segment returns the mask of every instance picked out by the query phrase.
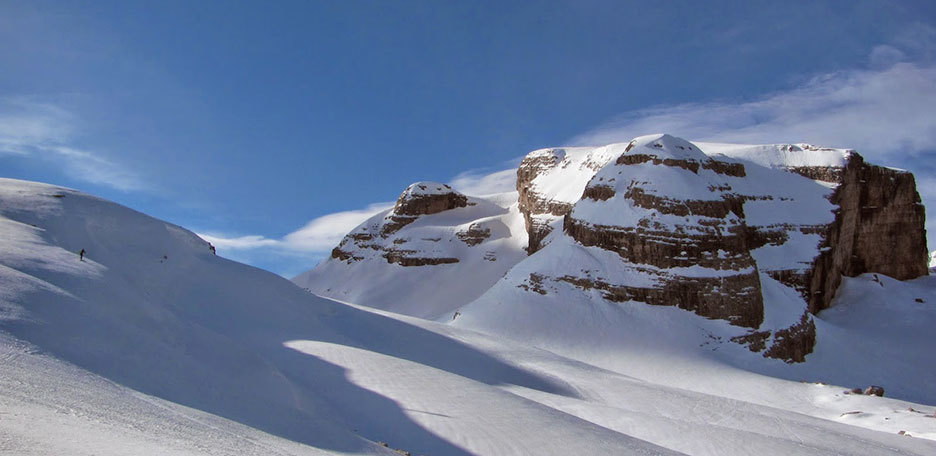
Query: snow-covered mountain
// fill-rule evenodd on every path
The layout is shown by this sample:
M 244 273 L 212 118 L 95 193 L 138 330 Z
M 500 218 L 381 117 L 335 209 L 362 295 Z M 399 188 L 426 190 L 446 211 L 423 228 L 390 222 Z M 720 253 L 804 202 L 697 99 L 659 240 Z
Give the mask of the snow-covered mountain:
M 543 149 L 529 153 L 517 169 L 517 206 L 509 206 L 508 237 L 512 261 L 495 265 L 466 261 L 463 251 L 449 248 L 453 241 L 437 244 L 432 254 L 453 259 L 446 264 L 401 264 L 381 255 L 354 254 L 351 261 L 338 254 L 293 281 L 313 292 L 364 305 L 448 321 L 452 325 L 532 344 L 576 359 L 657 382 L 669 382 L 669 370 L 652 359 L 683 358 L 697 369 L 716 371 L 727 365 L 789 379 L 812 379 L 848 385 L 888 381 L 899 396 L 936 403 L 936 385 L 929 369 L 936 357 L 915 348 L 928 336 L 920 321 L 931 321 L 932 311 L 918 301 L 928 302 L 932 278 L 928 277 L 924 210 L 911 173 L 868 164 L 855 151 L 800 144 L 758 145 L 695 143 L 667 135 L 651 135 L 609 146 Z M 462 207 L 426 216 L 421 238 L 449 239 L 472 224 L 470 216 L 448 226 L 445 219 L 464 212 Z M 394 219 L 392 210 L 353 230 L 338 249 L 353 245 L 358 253 L 374 248 L 354 241 L 364 232 L 379 232 L 376 222 Z M 869 293 L 865 302 L 845 302 L 843 283 L 856 288 L 868 281 L 888 285 L 888 293 Z M 732 394 L 718 385 L 701 386 L 694 380 L 673 380 L 671 385 L 719 394 Z M 423 293 L 439 293 L 468 284 L 479 296 L 459 292 L 449 299 L 417 299 Z M 869 308 L 880 310 L 873 332 L 848 314 L 848 308 L 867 317 Z M 385 244 L 416 237 L 403 226 L 391 236 L 376 236 Z M 383 285 L 387 282 L 407 291 L 404 297 Z M 496 243 L 482 251 L 500 257 Z M 525 244 L 527 255 L 515 256 L 517 245 Z M 416 244 L 409 255 L 425 255 Z M 485 197 L 471 198 L 481 205 Z
M 527 317 L 507 312 L 505 326 L 521 332 L 497 336 L 496 313 L 482 320 L 473 308 L 522 266 L 536 258 L 550 258 L 559 271 L 563 259 L 543 254 L 566 243 L 560 231 L 534 256 L 523 251 L 524 215 L 508 195 L 474 199 L 426 182 L 404 194 L 395 210 L 365 223 L 373 240 L 339 246 L 334 263 L 351 267 L 380 264 L 408 274 L 382 278 L 420 286 L 418 271 L 462 266 L 463 280 L 484 289 L 438 281 L 434 286 L 454 290 L 453 301 L 472 299 L 452 325 L 319 298 L 275 275 L 213 255 L 207 243 L 185 229 L 86 194 L 45 184 L 0 178 L 0 452 L 18 454 L 398 454 L 392 449 L 430 455 L 491 454 L 931 454 L 936 451 L 931 350 L 926 349 L 936 295 L 932 276 L 905 282 L 868 274 L 845 279 L 836 302 L 815 319 L 820 341 L 806 363 L 792 365 L 753 354 L 744 346 L 717 338 L 750 330 L 674 307 L 608 301 L 597 291 L 571 287 L 548 293 L 540 310 L 519 302 Z M 472 269 L 504 260 L 505 279 L 490 279 Z M 392 293 L 412 293 L 411 309 L 452 306 L 452 302 L 430 302 L 401 287 Z M 847 387 L 885 386 L 885 397 L 845 393 Z M 554 292 L 569 296 L 562 324 L 556 321 Z M 554 328 L 557 351 L 541 350 Z M 884 375 L 875 366 L 890 359 L 891 367 L 910 360 Z M 905 319 L 876 318 L 898 308 Z M 849 372 L 840 367 L 854 365 L 860 357 L 866 365 Z M 765 321 L 771 321 L 771 306 L 765 304 Z M 380 236 L 388 224 L 395 232 Z M 493 250 L 496 262 L 483 258 Z
M 470 199 L 440 184 L 418 183 L 405 190 L 394 209 L 374 217 L 351 232 L 324 263 L 293 280 L 320 295 L 422 317 L 444 319 L 455 314 L 475 314 L 462 323 L 505 313 L 525 314 L 518 302 L 530 299 L 536 307 L 553 298 L 549 289 L 573 287 L 589 301 L 630 302 L 674 306 L 751 330 L 732 339 L 770 357 L 801 363 L 812 350 L 816 335 L 812 315 L 829 307 L 842 277 L 876 272 L 903 280 L 927 275 L 925 216 L 911 173 L 867 164 L 855 151 L 804 145 L 765 145 L 697 144 L 667 135 L 648 135 L 626 143 L 593 148 L 544 149 L 529 153 L 517 170 L 517 201 L 507 195 Z M 407 210 L 408 204 L 438 199 L 431 212 Z M 517 251 L 525 242 L 528 258 Z

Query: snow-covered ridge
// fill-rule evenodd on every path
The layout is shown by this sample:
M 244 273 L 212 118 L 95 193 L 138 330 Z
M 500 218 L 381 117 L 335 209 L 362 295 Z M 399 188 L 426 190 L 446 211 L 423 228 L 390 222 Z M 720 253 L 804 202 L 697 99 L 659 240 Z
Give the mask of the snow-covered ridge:
M 417 182 L 412 184 L 405 189 L 400 198 L 411 198 L 416 196 L 441 195 L 456 192 L 449 185 L 436 182 L 424 181 L 422 182 Z
M 848 159 L 856 151 L 849 149 L 826 148 L 804 143 L 794 144 L 754 145 L 698 142 L 694 142 L 705 154 L 714 158 L 725 157 L 744 160 L 767 167 L 776 168 L 817 167 L 844 167 Z

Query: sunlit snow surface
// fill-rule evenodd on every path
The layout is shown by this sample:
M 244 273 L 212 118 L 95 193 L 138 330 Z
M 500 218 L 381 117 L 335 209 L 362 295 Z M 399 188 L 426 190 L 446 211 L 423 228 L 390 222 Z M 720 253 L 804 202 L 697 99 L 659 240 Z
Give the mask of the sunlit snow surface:
M 936 452 L 936 429 L 932 406 L 892 399 L 841 394 L 845 387 L 789 381 L 749 372 L 764 367 L 732 365 L 734 344 L 704 344 L 699 327 L 714 335 L 728 334 L 732 327 L 678 310 L 627 304 L 625 314 L 593 306 L 558 322 L 543 322 L 534 308 L 523 322 L 530 333 L 555 330 L 582 337 L 583 343 L 566 351 L 578 360 L 529 346 L 542 340 L 520 341 L 317 298 L 278 276 L 212 255 L 206 243 L 188 231 L 109 202 L 55 186 L 0 179 L 0 452 L 15 454 L 392 454 L 390 447 L 428 455 L 491 454 L 929 454 Z M 855 294 L 855 301 L 821 317 L 820 338 L 838 331 L 839 342 L 817 352 L 818 360 L 840 358 L 848 365 L 880 340 L 895 355 L 909 350 L 917 366 L 902 365 L 883 386 L 898 395 L 913 375 L 932 374 L 931 344 L 910 345 L 924 340 L 920 327 L 933 328 L 932 306 L 904 303 L 910 297 L 936 303 L 931 277 L 903 284 L 886 278 L 862 277 L 846 281 L 844 296 Z M 636 330 L 632 343 L 603 350 L 589 344 L 594 338 Z M 586 337 L 581 320 L 610 318 L 601 333 Z M 878 319 L 880 307 L 902 310 L 907 318 Z M 820 374 L 806 363 L 803 380 L 821 380 Z M 786 364 L 764 360 L 765 364 L 784 371 Z

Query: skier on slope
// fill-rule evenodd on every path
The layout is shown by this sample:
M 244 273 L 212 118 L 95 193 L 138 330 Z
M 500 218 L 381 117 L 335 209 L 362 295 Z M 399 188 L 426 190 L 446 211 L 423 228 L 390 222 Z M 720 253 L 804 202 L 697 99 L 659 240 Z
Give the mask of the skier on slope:
M 79 257 L 80 261 L 83 261 L 83 258 L 86 252 L 85 249 L 82 248 L 79 253 Z

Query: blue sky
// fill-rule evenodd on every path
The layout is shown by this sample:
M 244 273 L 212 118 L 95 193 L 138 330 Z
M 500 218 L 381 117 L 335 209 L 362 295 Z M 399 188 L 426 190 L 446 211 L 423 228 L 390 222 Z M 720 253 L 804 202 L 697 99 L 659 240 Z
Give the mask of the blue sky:
M 464 189 L 483 191 L 511 184 L 508 169 L 527 151 L 548 146 L 625 141 L 637 135 L 663 131 L 695 140 L 712 139 L 740 142 L 806 142 L 857 149 L 873 162 L 914 170 L 924 199 L 936 208 L 936 2 L 848 1 L 626 2 L 618 1 L 522 2 L 484 1 L 58 2 L 0 0 L 0 176 L 49 182 L 85 190 L 213 237 L 222 254 L 289 276 L 313 266 L 342 233 L 418 179 L 456 182 Z

